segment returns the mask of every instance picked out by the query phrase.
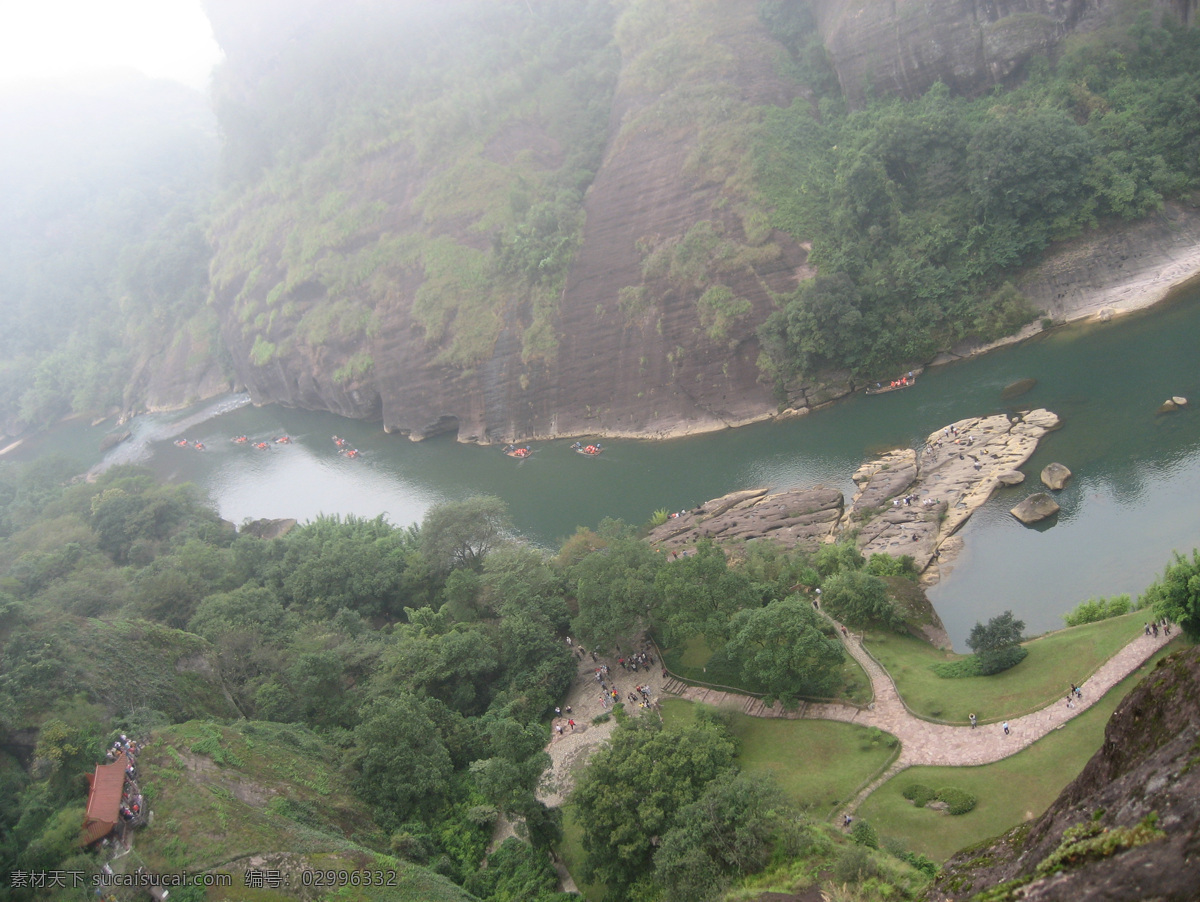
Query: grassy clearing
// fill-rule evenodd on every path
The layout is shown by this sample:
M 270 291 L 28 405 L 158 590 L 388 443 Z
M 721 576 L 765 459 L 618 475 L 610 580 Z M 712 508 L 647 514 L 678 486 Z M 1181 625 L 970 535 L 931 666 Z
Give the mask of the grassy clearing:
M 429 870 L 372 851 L 360 843 L 382 848 L 387 842 L 339 772 L 340 756 L 315 734 L 295 725 L 250 722 L 226 728 L 210 722 L 193 721 L 157 731 L 139 761 L 143 791 L 155 815 L 154 825 L 137 833 L 137 860 L 155 873 L 222 873 L 232 875 L 232 886 L 209 889 L 208 899 L 259 900 L 293 898 L 295 894 L 245 887 L 244 872 L 250 868 L 278 871 L 292 891 L 302 886 L 304 871 L 373 872 L 396 871 L 396 887 L 334 887 L 346 882 L 337 877 L 323 898 L 346 900 L 394 900 L 400 902 L 465 902 L 469 897 L 461 888 Z
M 825 818 L 891 759 L 894 749 L 892 736 L 875 730 L 834 721 L 766 719 L 734 713 L 729 727 L 740 744 L 737 764 L 748 773 L 769 773 L 789 799 L 814 817 Z M 681 726 L 693 721 L 700 704 L 676 699 L 662 701 L 664 722 L 672 726 Z
M 1134 611 L 1128 615 L 1078 627 L 1060 630 L 1024 643 L 1029 653 L 1022 663 L 995 676 L 946 679 L 933 674 L 932 664 L 957 660 L 964 656 L 940 651 L 921 640 L 889 634 L 868 634 L 866 646 L 889 672 L 908 707 L 919 715 L 963 724 L 974 711 L 982 722 L 993 722 L 1027 713 L 1066 695 L 1072 683 L 1078 684 L 1141 632 L 1145 614 Z
M 1075 778 L 1102 743 L 1106 723 L 1119 703 L 1168 651 L 1162 651 L 1119 684 L 1098 703 L 1073 720 L 1015 756 L 993 764 L 976 767 L 913 767 L 899 774 L 875 791 L 859 810 L 859 816 L 873 825 L 881 837 L 899 837 L 906 847 L 942 862 L 959 849 L 1003 832 L 1044 812 L 1068 783 Z M 918 809 L 902 797 L 903 789 L 914 782 L 935 788 L 953 786 L 974 794 L 980 802 L 969 814 L 952 817 L 926 808 Z
M 582 828 L 576 816 L 576 811 L 573 805 L 568 803 L 563 806 L 563 827 L 564 835 L 557 850 L 564 864 L 574 880 L 580 893 L 591 902 L 602 902 L 607 890 L 607 884 L 586 884 L 581 879 L 582 867 L 586 854 L 583 847 Z
M 703 636 L 696 635 L 680 646 L 663 651 L 666 665 L 677 677 L 689 681 L 727 687 L 734 690 L 751 694 L 763 694 L 763 688 L 743 679 L 739 664 L 727 656 L 722 648 L 714 652 L 708 647 Z M 852 703 L 867 704 L 873 698 L 868 677 L 859 664 L 848 653 L 842 666 L 843 686 L 838 698 Z

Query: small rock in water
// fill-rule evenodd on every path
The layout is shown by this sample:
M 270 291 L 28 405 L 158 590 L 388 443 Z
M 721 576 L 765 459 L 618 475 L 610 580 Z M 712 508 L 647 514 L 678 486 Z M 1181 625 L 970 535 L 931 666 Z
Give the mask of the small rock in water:
M 1060 507 L 1047 493 L 1037 493 L 1030 496 L 1012 509 L 1010 513 L 1023 523 L 1027 525 L 1038 522 L 1059 513 Z
M 1055 462 L 1045 467 L 1041 473 L 1041 480 L 1044 485 L 1051 489 L 1056 491 L 1062 489 L 1073 474 L 1065 465 Z
M 1018 397 L 1026 393 L 1036 386 L 1037 380 L 1033 378 L 1025 378 L 1012 383 L 1005 387 L 1002 391 L 1001 396 L 1003 400 L 1010 400 Z
M 1175 396 L 1170 400 L 1178 407 L 1182 407 L 1187 406 L 1188 401 L 1185 397 L 1179 396 Z
M 1156 413 L 1162 413 L 1171 412 L 1177 410 L 1178 406 L 1173 399 L 1168 399 L 1167 401 L 1163 402 L 1157 410 Z

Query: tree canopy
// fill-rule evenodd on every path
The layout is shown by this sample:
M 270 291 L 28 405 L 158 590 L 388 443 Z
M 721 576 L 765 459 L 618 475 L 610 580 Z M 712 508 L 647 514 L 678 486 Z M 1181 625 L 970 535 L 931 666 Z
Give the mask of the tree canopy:
M 763 686 L 770 698 L 778 698 L 792 705 L 801 696 L 828 697 L 833 695 L 841 680 L 840 670 L 844 657 L 841 643 L 831 635 L 833 628 L 816 613 L 809 602 L 795 597 L 773 603 L 761 608 L 740 611 L 731 621 L 729 641 L 725 649 L 732 660 L 739 661 L 745 678 Z
M 1152 584 L 1139 601 L 1139 607 L 1151 607 L 1156 616 L 1165 618 L 1179 625 L 1191 641 L 1200 641 L 1200 550 L 1193 549 L 1191 560 L 1174 551 L 1172 562 L 1167 566 L 1161 579 Z

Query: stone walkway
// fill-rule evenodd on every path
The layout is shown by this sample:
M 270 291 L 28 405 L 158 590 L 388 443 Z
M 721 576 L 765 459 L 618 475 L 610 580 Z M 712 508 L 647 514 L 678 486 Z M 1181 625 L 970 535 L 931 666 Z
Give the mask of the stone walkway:
M 917 717 L 906 709 L 890 676 L 862 647 L 861 639 L 852 635 L 843 641 L 847 649 L 869 675 L 875 698 L 871 705 L 864 707 L 833 703 L 825 704 L 807 703 L 792 711 L 784 711 L 778 703 L 770 708 L 754 697 L 688 686 L 672 679 L 663 686 L 664 691 L 685 699 L 703 703 L 736 708 L 751 716 L 794 719 L 809 718 L 836 720 L 875 728 L 896 736 L 902 745 L 899 757 L 885 772 L 861 791 L 847 807 L 846 813 L 852 813 L 875 788 L 900 771 L 916 765 L 967 766 L 991 763 L 1013 755 L 1086 710 L 1171 640 L 1164 633 L 1156 637 L 1140 635 L 1100 666 L 1081 686 L 1083 695 L 1070 709 L 1066 705 L 1067 686 L 1061 699 L 1037 711 L 1008 721 L 1010 733 L 1005 736 L 1001 723 L 983 724 L 976 728 L 937 723 Z

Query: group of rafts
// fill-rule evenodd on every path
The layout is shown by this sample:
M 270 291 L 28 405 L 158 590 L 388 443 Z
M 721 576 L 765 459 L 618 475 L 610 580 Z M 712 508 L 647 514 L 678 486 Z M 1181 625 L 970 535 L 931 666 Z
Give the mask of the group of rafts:
M 576 442 L 569 447 L 578 453 L 587 456 L 596 456 L 602 453 L 605 449 L 599 442 L 592 444 L 585 445 L 581 442 Z M 529 446 L 519 446 L 512 444 L 506 444 L 502 450 L 508 456 L 518 459 L 523 459 L 532 455 L 533 451 Z
M 236 444 L 251 444 L 254 449 L 262 451 L 268 450 L 272 444 L 291 444 L 293 440 L 290 436 L 284 435 L 274 438 L 272 442 L 262 441 L 251 443 L 249 437 L 245 435 L 232 437 L 231 441 Z M 351 448 L 346 440 L 335 435 L 332 439 L 338 448 L 338 453 L 352 459 L 360 458 L 361 454 L 357 449 Z M 178 447 L 190 447 L 201 451 L 205 450 L 205 445 L 201 441 L 191 442 L 185 439 L 179 439 L 173 443 Z

